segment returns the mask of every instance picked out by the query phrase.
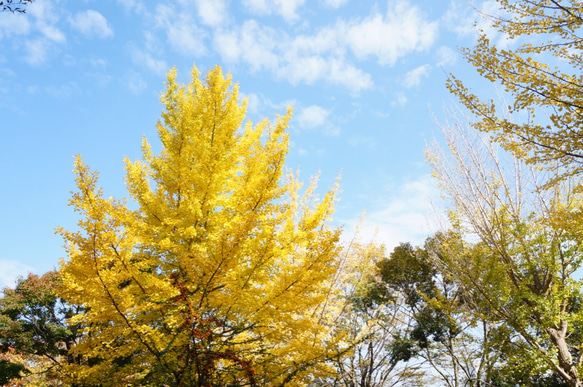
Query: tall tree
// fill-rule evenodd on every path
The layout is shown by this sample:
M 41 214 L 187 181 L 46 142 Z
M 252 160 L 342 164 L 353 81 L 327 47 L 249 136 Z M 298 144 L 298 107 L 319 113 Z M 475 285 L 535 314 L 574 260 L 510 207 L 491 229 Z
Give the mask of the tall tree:
M 497 0 L 500 11 L 500 15 L 488 15 L 495 30 L 507 37 L 508 49 L 494 44 L 485 32 L 481 30 L 477 46 L 462 51 L 466 58 L 487 79 L 502 86 L 512 99 L 509 112 L 520 112 L 511 120 L 505 113 L 508 105 L 481 98 L 459 79 L 452 75 L 447 86 L 479 120 L 474 126 L 482 131 L 491 133 L 503 147 L 529 162 L 554 166 L 557 162 L 570 168 L 561 172 L 561 177 L 583 171 L 583 43 L 581 32 L 583 21 L 583 2 L 571 0 Z
M 424 374 L 419 368 L 419 362 L 414 361 L 412 352 L 400 338 L 412 329 L 412 320 L 406 310 L 404 298 L 389 292 L 377 280 L 379 271 L 377 265 L 386 258 L 385 247 L 372 242 L 364 244 L 354 239 L 345 250 L 342 281 L 345 298 L 347 302 L 335 325 L 339 333 L 345 335 L 345 339 L 350 345 L 346 356 L 335 360 L 333 364 L 338 373 L 329 378 L 322 384 L 327 386 L 364 387 L 396 386 L 404 383 L 409 386 L 425 385 Z
M 583 237 L 579 221 L 582 210 L 582 196 L 574 187 L 579 185 L 579 180 L 565 179 L 559 184 L 550 185 L 546 191 L 541 188 L 556 174 L 546 174 L 507 154 L 499 153 L 495 145 L 471 129 L 472 122 L 454 115 L 452 120 L 443 127 L 449 151 L 444 151 L 436 145 L 429 153 L 429 160 L 445 194 L 450 198 L 454 209 L 449 213 L 453 232 L 445 234 L 435 258 L 465 292 L 467 302 L 477 314 L 506 325 L 520 341 L 515 343 L 522 347 L 521 359 L 536 373 L 555 372 L 570 386 L 583 386 L 583 339 L 580 333 L 583 328 L 583 316 L 581 287 L 583 282 L 578 275 L 583 259 Z
M 335 297 L 334 277 L 337 270 L 339 230 L 327 226 L 335 199 L 335 188 L 317 200 L 313 181 L 302 195 L 296 175 L 283 173 L 288 144 L 286 130 L 291 114 L 290 110 L 273 125 L 265 120 L 255 126 L 244 122 L 245 104 L 238 101 L 238 87 L 216 67 L 202 81 L 195 67 L 189 85 L 177 84 L 175 69 L 168 74 L 166 91 L 161 98 L 164 110 L 157 128 L 163 150 L 155 156 L 147 140 L 142 140 L 143 161 L 126 161 L 126 187 L 133 202 L 104 198 L 95 174 L 78 157 L 75 166 L 77 189 L 69 202 L 81 216 L 79 231 L 60 230 L 68 245 L 68 260 L 62 262 L 63 289 L 61 295 L 69 302 L 86 308 L 71 321 L 84 325 L 83 336 L 72 352 L 95 360 L 90 364 L 70 368 L 80 382 L 87 384 L 119 385 L 126 383 L 178 386 L 236 385 L 302 385 L 309 379 L 329 372 L 323 361 L 335 356 L 336 338 L 331 335 L 330 313 Z
M 408 243 L 403 243 L 396 247 L 390 255 L 379 262 L 378 288 L 385 290 L 386 297 L 404 300 L 406 315 L 410 316 L 410 328 L 402 331 L 391 347 L 395 353 L 422 361 L 424 368 L 431 370 L 426 374 L 436 376 L 425 381 L 450 387 L 471 386 L 481 386 L 488 380 L 494 365 L 498 362 L 501 347 L 491 339 L 497 330 L 495 325 L 468 310 L 465 297 L 459 286 L 437 265 L 432 256 L 441 239 L 439 235 L 426 239 L 424 247 L 414 247 Z

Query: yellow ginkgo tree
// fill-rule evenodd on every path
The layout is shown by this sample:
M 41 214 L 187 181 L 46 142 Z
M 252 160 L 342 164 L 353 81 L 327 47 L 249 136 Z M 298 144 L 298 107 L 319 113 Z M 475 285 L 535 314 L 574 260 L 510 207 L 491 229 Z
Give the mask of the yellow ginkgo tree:
M 142 145 L 143 161 L 126 161 L 126 184 L 130 199 L 104 198 L 95 174 L 77 157 L 75 167 L 77 189 L 70 202 L 81 218 L 78 231 L 59 230 L 67 244 L 68 258 L 60 263 L 63 286 L 59 294 L 69 303 L 82 306 L 84 311 L 73 318 L 73 323 L 84 326 L 83 335 L 72 354 L 86 359 L 83 365 L 70 366 L 71 383 L 110 385 L 202 386 L 221 385 L 301 385 L 328 372 L 324 362 L 337 355 L 341 336 L 331 334 L 336 295 L 334 281 L 338 268 L 339 230 L 327 225 L 335 202 L 335 187 L 318 200 L 314 182 L 304 191 L 295 174 L 283 172 L 288 146 L 287 127 L 291 110 L 271 124 L 267 119 L 255 125 L 245 121 L 245 102 L 238 102 L 238 87 L 216 67 L 202 81 L 195 67 L 189 85 L 177 84 L 175 69 L 168 74 L 166 91 L 161 98 L 164 109 L 157 127 L 163 149 L 156 155 L 145 138 Z

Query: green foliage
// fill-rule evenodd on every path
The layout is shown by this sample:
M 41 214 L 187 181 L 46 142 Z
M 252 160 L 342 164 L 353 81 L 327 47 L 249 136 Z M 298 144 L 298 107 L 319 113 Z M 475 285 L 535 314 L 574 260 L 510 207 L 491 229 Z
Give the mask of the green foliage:
M 3 359 L 0 359 L 0 385 L 6 385 L 11 381 L 15 379 L 21 379 L 22 375 L 29 372 L 23 364 L 13 363 Z
M 68 354 L 68 350 L 76 340 L 78 328 L 68 324 L 67 319 L 77 313 L 79 309 L 65 304 L 56 294 L 56 289 L 62 284 L 58 272 L 50 271 L 41 276 L 30 274 L 25 278 L 19 279 L 14 289 L 5 288 L 3 296 L 0 300 L 0 353 L 4 353 L 21 361 L 7 371 L 13 372 L 18 369 L 30 364 L 35 368 L 35 372 L 48 373 L 54 376 L 60 372 L 62 363 L 77 361 Z
M 471 131 L 471 121 L 457 121 L 453 116 L 455 124 L 443 129 L 448 145 L 448 151 L 437 148 L 429 155 L 435 176 L 454 206 L 450 216 L 452 228 L 450 232 L 442 234 L 434 255 L 442 271 L 462 292 L 465 305 L 474 316 L 508 328 L 514 344 L 519 337 L 520 352 L 515 355 L 526 367 L 528 376 L 556 373 L 570 386 L 579 386 L 583 383 L 581 353 L 583 346 L 581 335 L 583 316 L 580 305 L 582 283 L 579 273 L 583 257 L 583 243 L 580 222 L 573 220 L 581 216 L 582 201 L 579 178 L 563 176 L 559 179 L 562 169 L 549 173 L 532 168 L 512 155 L 501 153 L 489 139 Z M 517 370 L 506 369 L 510 374 L 525 375 Z

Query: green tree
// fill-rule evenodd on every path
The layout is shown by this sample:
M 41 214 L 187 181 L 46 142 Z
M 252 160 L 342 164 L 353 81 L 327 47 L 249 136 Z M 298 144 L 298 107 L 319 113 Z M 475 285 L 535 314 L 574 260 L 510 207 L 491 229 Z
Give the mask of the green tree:
M 549 185 L 548 181 L 562 172 L 544 173 L 523 163 L 510 155 L 499 152 L 489 139 L 471 130 L 472 122 L 454 115 L 443 129 L 449 150 L 445 151 L 437 145 L 427 153 L 434 173 L 453 208 L 450 213 L 452 232 L 445 234 L 440 246 L 440 253 L 435 255 L 443 270 L 464 291 L 466 303 L 476 315 L 506 326 L 511 330 L 509 337 L 518 337 L 522 352 L 518 354 L 535 375 L 544 375 L 547 371 L 556 373 L 570 386 L 582 386 L 582 359 L 583 340 L 579 332 L 583 329 L 583 316 L 581 287 L 583 283 L 577 274 L 583 259 L 583 237 L 579 223 L 581 211 L 582 197 L 575 188 L 580 180 L 564 178 L 561 182 Z
M 82 305 L 86 308 L 71 320 L 83 326 L 83 336 L 71 353 L 96 360 L 92 363 L 69 368 L 80 383 L 114 385 L 129 384 L 183 386 L 232 385 L 301 385 L 331 371 L 325 362 L 339 353 L 335 350 L 343 336 L 333 336 L 332 322 L 338 290 L 335 284 L 340 247 L 338 240 L 340 231 L 326 225 L 333 211 L 335 189 L 317 199 L 314 181 L 302 196 L 296 175 L 283 173 L 288 146 L 287 126 L 292 112 L 278 118 L 274 126 L 265 120 L 255 126 L 244 122 L 245 104 L 238 101 L 238 87 L 216 67 L 202 81 L 195 67 L 189 85 L 177 84 L 175 69 L 168 74 L 167 88 L 161 99 L 165 109 L 157 126 L 162 149 L 156 156 L 145 139 L 142 143 L 143 161 L 126 161 L 126 184 L 132 203 L 103 197 L 95 174 L 78 158 L 75 165 L 77 189 L 69 203 L 81 214 L 78 231 L 59 230 L 68 244 L 68 260 L 62 262 L 60 272 L 64 279 L 61 296 L 72 305 Z
M 0 353 L 4 354 L 4 359 L 0 361 L 0 372 L 3 376 L 10 375 L 10 379 L 21 376 L 23 371 L 29 374 L 28 378 L 39 378 L 49 380 L 59 377 L 62 373 L 64 364 L 79 360 L 69 356 L 68 351 L 74 344 L 77 338 L 78 327 L 69 324 L 67 320 L 79 311 L 78 307 L 68 305 L 56 296 L 56 289 L 60 286 L 61 282 L 58 272 L 50 271 L 41 276 L 30 274 L 25 278 L 18 279 L 15 289 L 7 288 L 3 290 L 3 296 L 0 300 Z
M 475 128 L 492 134 L 501 145 L 516 156 L 529 162 L 555 167 L 556 163 L 569 168 L 561 172 L 562 176 L 581 172 L 583 159 L 583 41 L 580 28 L 583 24 L 583 2 L 570 0 L 497 0 L 501 14 L 489 16 L 495 29 L 507 38 L 508 48 L 503 48 L 493 43 L 485 32 L 481 31 L 477 45 L 470 49 L 463 49 L 463 54 L 484 78 L 503 87 L 512 100 L 510 106 L 481 98 L 459 79 L 452 75 L 448 83 L 449 88 L 479 121 L 473 124 Z M 506 113 L 507 109 L 518 114 L 512 119 Z
M 354 240 L 345 251 L 344 275 L 342 281 L 346 304 L 336 323 L 339 334 L 346 333 L 345 339 L 350 345 L 346 355 L 335 360 L 333 364 L 338 374 L 327 379 L 323 385 L 330 386 L 360 387 L 391 386 L 406 384 L 410 386 L 425 386 L 424 372 L 420 370 L 419 363 L 414 361 L 412 353 L 400 338 L 411 329 L 412 321 L 407 310 L 404 297 L 397 297 L 392 293 L 388 294 L 385 288 L 375 280 L 378 276 L 378 264 L 385 259 L 386 254 L 384 246 L 373 243 L 363 244 Z
M 475 315 L 467 308 L 465 296 L 456 282 L 450 279 L 447 272 L 443 272 L 435 260 L 435 252 L 441 242 L 439 234 L 427 239 L 423 247 L 414 247 L 408 243 L 403 243 L 396 247 L 389 256 L 379 262 L 379 285 L 394 298 L 400 297 L 404 299 L 411 322 L 410 328 L 402 333 L 393 345 L 395 351 L 400 350 L 405 355 L 423 360 L 425 367 L 431 367 L 430 374 L 437 375 L 430 382 L 452 387 L 461 386 L 481 386 L 488 380 L 493 369 L 501 355 L 501 346 L 492 339 L 499 329 L 496 325 L 485 319 Z

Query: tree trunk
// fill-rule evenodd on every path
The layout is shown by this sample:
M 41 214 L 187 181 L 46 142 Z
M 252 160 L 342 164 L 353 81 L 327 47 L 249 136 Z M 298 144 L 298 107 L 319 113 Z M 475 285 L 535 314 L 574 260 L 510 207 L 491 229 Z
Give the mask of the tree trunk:
M 566 342 L 567 325 L 567 321 L 562 321 L 561 324 L 560 329 L 550 328 L 546 329 L 548 334 L 558 351 L 557 356 L 558 363 L 557 370 L 561 376 L 570 387 L 583 387 L 583 383 L 579 376 L 576 364 L 574 364 L 569 348 Z

